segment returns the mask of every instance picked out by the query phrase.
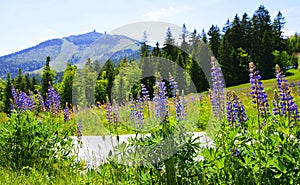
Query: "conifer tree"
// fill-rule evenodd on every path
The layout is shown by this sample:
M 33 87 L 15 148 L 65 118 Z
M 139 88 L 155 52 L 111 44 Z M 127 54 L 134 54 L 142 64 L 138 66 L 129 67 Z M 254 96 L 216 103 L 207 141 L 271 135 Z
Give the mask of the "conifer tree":
M 12 85 L 10 75 L 10 73 L 8 73 L 7 76 L 7 78 L 5 90 L 5 97 L 4 106 L 5 104 L 4 111 L 5 113 L 9 114 L 11 110 L 10 109 L 11 106 L 10 106 L 12 102 L 11 102 L 13 98 L 12 95 Z
M 55 76 L 55 72 L 51 70 L 50 65 L 51 58 L 48 55 L 46 58 L 46 64 L 43 69 L 42 74 L 42 76 L 41 93 L 44 98 L 46 97 L 46 94 L 48 90 L 49 84 L 53 84 L 54 76 Z

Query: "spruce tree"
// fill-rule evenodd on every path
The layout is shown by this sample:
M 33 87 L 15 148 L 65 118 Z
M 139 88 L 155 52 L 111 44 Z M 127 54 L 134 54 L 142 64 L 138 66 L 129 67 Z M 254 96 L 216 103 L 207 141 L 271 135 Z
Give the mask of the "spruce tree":
M 4 106 L 5 104 L 4 111 L 5 113 L 9 114 L 11 110 L 10 109 L 13 98 L 12 95 L 12 85 L 10 75 L 10 73 L 8 73 L 7 76 L 7 80 L 5 90 L 5 97 Z
M 25 81 L 24 86 L 25 86 L 24 90 L 27 94 L 30 90 L 31 92 L 31 82 L 30 77 L 28 72 L 25 76 Z
M 72 102 L 72 94 L 74 78 L 76 71 L 77 73 L 77 68 L 76 66 L 72 66 L 71 63 L 67 63 L 67 66 L 64 72 L 63 80 L 62 80 L 60 92 L 61 97 L 61 101 L 62 105 L 66 105 L 67 102 L 70 105 Z
M 54 73 L 51 69 L 50 66 L 50 62 L 51 60 L 49 56 L 47 56 L 46 59 L 46 64 L 44 68 L 43 67 L 42 78 L 42 84 L 41 93 L 44 98 L 46 97 L 46 94 L 48 90 L 49 84 L 53 84 L 54 77 Z
M 210 36 L 209 39 L 209 43 L 208 43 L 211 50 L 217 59 L 218 57 L 218 49 L 220 45 L 221 38 L 220 29 L 216 26 L 212 25 L 212 26 L 209 31 L 208 34 Z
M 20 67 L 18 70 L 18 76 L 16 77 L 15 84 L 15 88 L 19 90 L 19 91 L 23 91 L 24 93 L 25 89 L 25 82 L 23 73 Z

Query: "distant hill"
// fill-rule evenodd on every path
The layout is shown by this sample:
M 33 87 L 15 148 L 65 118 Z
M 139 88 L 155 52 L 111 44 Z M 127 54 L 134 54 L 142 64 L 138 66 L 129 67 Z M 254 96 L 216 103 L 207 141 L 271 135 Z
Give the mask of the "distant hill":
M 97 60 L 102 64 L 109 58 L 116 61 L 126 56 L 136 58 L 139 54 L 139 42 L 126 36 L 120 35 L 114 35 L 104 34 L 95 31 L 78 35 L 72 35 L 67 37 L 49 40 L 48 40 L 37 45 L 5 56 L 0 56 L 0 77 L 4 79 L 9 71 L 12 77 L 16 76 L 18 73 L 18 68 L 22 69 L 24 73 L 34 73 L 39 72 L 41 68 L 45 65 L 45 60 L 47 56 L 51 56 L 51 68 L 59 72 L 65 69 L 67 62 L 72 62 L 70 63 L 75 64 L 80 68 L 90 57 L 92 61 Z

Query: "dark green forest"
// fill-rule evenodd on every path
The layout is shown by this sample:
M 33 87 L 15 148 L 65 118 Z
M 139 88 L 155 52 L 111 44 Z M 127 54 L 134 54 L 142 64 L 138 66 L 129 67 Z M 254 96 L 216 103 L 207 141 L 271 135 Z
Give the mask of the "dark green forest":
M 144 38 L 140 48 L 140 59 L 136 60 L 125 58 L 118 62 L 108 60 L 105 64 L 101 66 L 98 61 L 94 61 L 88 60 L 83 68 L 78 70 L 76 65 L 68 64 L 63 74 L 58 74 L 48 66 L 52 58 L 45 56 L 46 62 L 40 77 L 32 76 L 23 73 L 20 68 L 17 78 L 11 78 L 9 73 L 5 81 L 0 79 L 0 112 L 10 113 L 11 89 L 12 85 L 17 89 L 24 92 L 36 94 L 39 90 L 44 97 L 50 82 L 58 90 L 61 95 L 61 105 L 71 104 L 71 103 L 82 106 L 86 106 L 97 103 L 105 103 L 107 98 L 111 99 L 113 93 L 119 99 L 115 100 L 120 103 L 130 96 L 137 97 L 141 91 L 139 83 L 143 83 L 147 88 L 151 97 L 153 96 L 155 81 L 155 76 L 153 75 L 155 71 L 170 73 L 178 82 L 180 89 L 186 89 L 185 93 L 194 92 L 193 87 L 198 92 L 207 91 L 209 87 L 208 82 L 197 60 L 202 60 L 201 52 L 211 50 L 221 67 L 225 80 L 226 86 L 236 85 L 248 82 L 248 62 L 253 61 L 261 71 L 262 76 L 266 79 L 274 77 L 274 68 L 275 64 L 279 64 L 285 70 L 291 68 L 298 68 L 299 62 L 297 55 L 300 51 L 300 35 L 296 33 L 292 36 L 286 38 L 283 34 L 283 30 L 286 20 L 280 11 L 272 21 L 269 11 L 263 6 L 260 6 L 251 17 L 245 13 L 241 16 L 237 14 L 230 20 L 227 21 L 221 28 L 216 25 L 212 25 L 210 29 L 205 31 L 204 29 L 199 32 L 195 29 L 190 32 L 184 23 L 180 37 L 182 42 L 178 44 L 173 34 L 171 29 L 166 30 L 166 34 L 164 45 L 160 46 L 158 42 L 154 48 L 146 44 L 147 38 Z M 168 61 L 172 61 L 172 65 L 160 65 L 164 60 Z M 141 79 L 135 79 L 138 75 Z

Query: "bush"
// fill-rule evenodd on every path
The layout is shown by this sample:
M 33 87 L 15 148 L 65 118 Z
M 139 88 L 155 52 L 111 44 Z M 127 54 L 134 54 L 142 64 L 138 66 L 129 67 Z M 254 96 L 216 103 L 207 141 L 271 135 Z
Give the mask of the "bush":
M 62 117 L 55 117 L 50 113 L 46 113 L 41 116 L 36 116 L 33 112 L 27 111 L 20 112 L 22 113 L 13 112 L 7 122 L 0 124 L 0 145 L 1 149 L 0 156 L 0 166 L 13 170 L 20 170 L 25 167 L 33 167 L 41 169 L 50 168 L 56 163 L 63 159 L 71 159 L 72 144 L 72 140 L 69 136 L 74 132 L 73 126 L 69 126 L 73 122 L 65 122 Z

